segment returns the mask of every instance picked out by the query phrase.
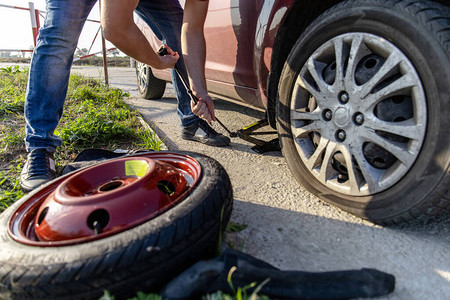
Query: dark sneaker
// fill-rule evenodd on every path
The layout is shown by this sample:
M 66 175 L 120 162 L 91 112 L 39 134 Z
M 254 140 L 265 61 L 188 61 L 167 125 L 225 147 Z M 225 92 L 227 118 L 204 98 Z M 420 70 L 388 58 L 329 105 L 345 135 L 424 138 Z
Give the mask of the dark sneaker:
M 25 192 L 29 192 L 35 189 L 41 185 L 55 178 L 56 174 L 54 158 L 52 153 L 48 152 L 44 149 L 36 149 L 31 151 L 28 155 L 27 160 L 23 168 L 20 179 L 21 187 Z
M 184 127 L 182 131 L 182 138 L 188 140 L 192 140 L 196 141 L 212 146 L 226 146 L 230 144 L 230 139 L 223 135 L 218 133 L 212 128 L 209 125 L 205 120 L 201 120 L 196 124 L 189 127 Z

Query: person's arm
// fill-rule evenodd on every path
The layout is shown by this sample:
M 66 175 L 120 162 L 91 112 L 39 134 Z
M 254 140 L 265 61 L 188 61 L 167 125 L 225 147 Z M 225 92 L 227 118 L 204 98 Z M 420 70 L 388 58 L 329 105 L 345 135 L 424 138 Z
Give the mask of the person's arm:
M 152 48 L 145 37 L 134 22 L 133 16 L 133 12 L 140 0 L 101 0 L 101 24 L 105 38 L 112 43 L 123 52 L 141 62 L 149 65 L 157 69 L 173 68 L 179 57 L 178 53 L 174 52 L 166 46 L 169 54 L 161 57 Z
M 193 113 L 209 122 L 215 121 L 214 108 L 213 102 L 207 91 L 205 75 L 206 45 L 203 30 L 208 8 L 209 1 L 191 0 L 186 0 L 184 10 L 184 14 L 181 38 L 183 54 L 189 77 L 190 86 L 193 92 L 199 99 L 198 105 L 192 105 L 192 109 Z

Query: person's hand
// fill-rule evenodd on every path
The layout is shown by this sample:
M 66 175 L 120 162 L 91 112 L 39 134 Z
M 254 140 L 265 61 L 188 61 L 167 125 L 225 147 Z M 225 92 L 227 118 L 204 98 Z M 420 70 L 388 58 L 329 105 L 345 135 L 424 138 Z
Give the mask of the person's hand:
M 174 52 L 169 46 L 165 45 L 164 47 L 166 48 L 167 52 L 168 53 L 163 56 L 159 56 L 161 65 L 160 66 L 161 69 L 170 68 L 174 68 L 175 65 L 179 58 L 179 56 L 178 52 Z
M 197 96 L 199 100 L 198 101 L 196 105 L 193 100 L 192 102 L 191 100 L 191 108 L 193 113 L 201 118 L 205 120 L 209 123 L 212 121 L 216 121 L 215 115 L 214 112 L 214 105 L 213 101 L 210 96 L 206 94 L 207 95 Z

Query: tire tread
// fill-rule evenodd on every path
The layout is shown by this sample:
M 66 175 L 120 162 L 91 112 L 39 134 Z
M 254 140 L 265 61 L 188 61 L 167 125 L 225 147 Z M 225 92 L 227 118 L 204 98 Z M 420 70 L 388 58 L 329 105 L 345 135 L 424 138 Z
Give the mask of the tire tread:
M 138 83 L 138 89 L 140 94 L 142 98 L 149 100 L 161 99 L 164 94 L 166 86 L 166 82 L 154 76 L 150 66 L 146 66 L 147 74 L 146 78 L 147 82 L 146 81 L 146 86 L 143 90 L 139 85 L 139 76 L 137 76 Z M 138 69 L 136 64 L 136 72 L 138 75 Z

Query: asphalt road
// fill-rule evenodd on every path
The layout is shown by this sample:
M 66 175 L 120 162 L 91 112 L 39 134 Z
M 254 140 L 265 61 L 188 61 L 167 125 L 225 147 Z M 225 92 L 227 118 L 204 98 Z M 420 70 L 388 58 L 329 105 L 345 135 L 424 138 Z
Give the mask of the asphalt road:
M 173 150 L 195 151 L 213 157 L 223 165 L 230 176 L 233 185 L 234 199 L 234 209 L 231 221 L 249 226 L 240 233 L 228 235 L 227 241 L 243 251 L 268 262 L 283 270 L 298 270 L 316 272 L 368 268 L 374 268 L 392 274 L 396 277 L 396 287 L 394 293 L 378 299 L 396 299 L 420 300 L 425 299 L 446 300 L 450 299 L 450 220 L 425 224 L 415 224 L 406 226 L 382 227 L 357 218 L 320 200 L 303 189 L 293 178 L 280 152 L 271 152 L 260 155 L 251 150 L 251 144 L 234 137 L 230 146 L 223 148 L 216 148 L 181 139 L 179 121 L 176 115 L 176 101 L 170 84 L 166 89 L 166 93 L 161 100 L 150 101 L 139 98 L 135 81 L 135 70 L 128 68 L 109 68 L 110 84 L 130 93 L 129 103 L 139 110 L 151 127 L 155 128 L 168 147 Z M 263 112 L 216 98 L 216 115 L 232 130 L 236 130 L 262 117 Z M 72 71 L 100 78 L 103 71 L 90 67 L 75 67 Z M 224 132 L 219 126 L 214 126 L 217 131 Z

